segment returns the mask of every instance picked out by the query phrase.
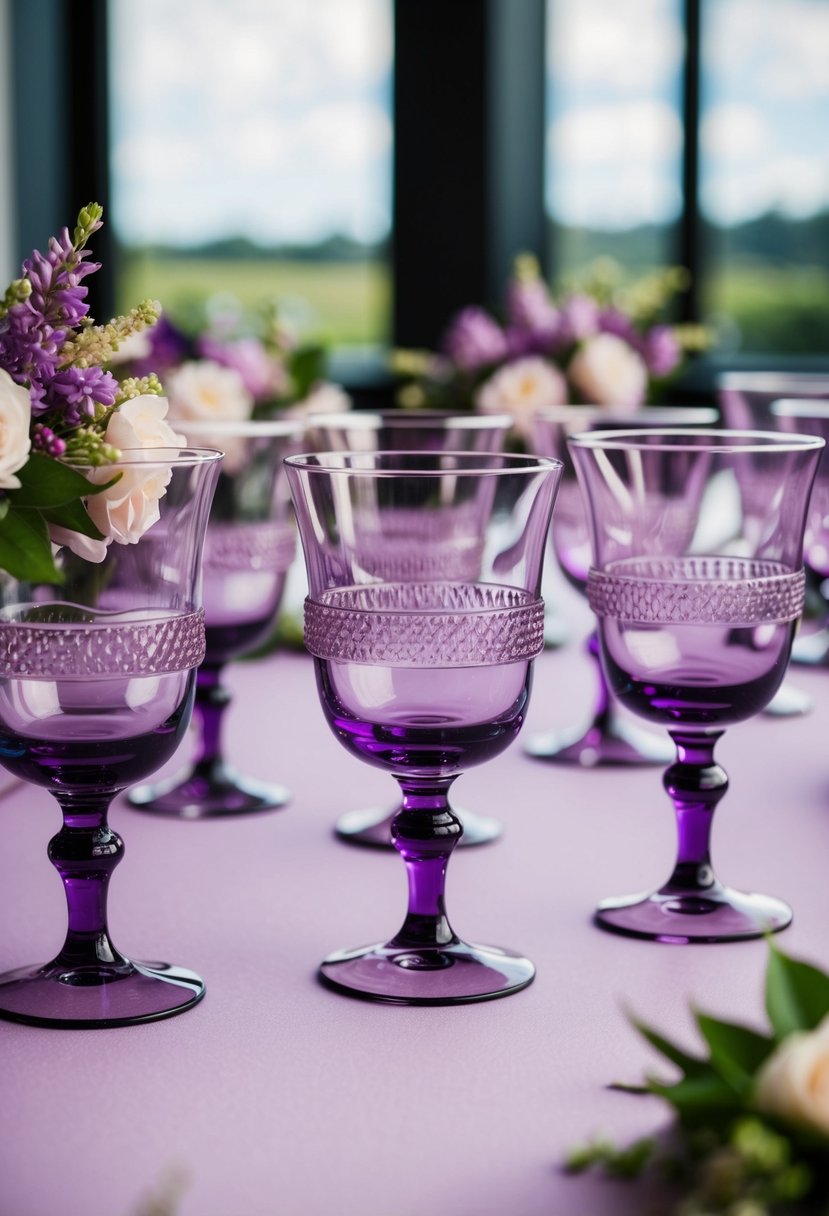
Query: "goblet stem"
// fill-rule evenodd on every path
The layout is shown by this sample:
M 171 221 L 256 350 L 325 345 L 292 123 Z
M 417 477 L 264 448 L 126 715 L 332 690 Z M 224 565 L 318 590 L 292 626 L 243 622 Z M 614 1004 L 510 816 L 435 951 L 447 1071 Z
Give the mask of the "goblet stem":
M 160 783 L 137 787 L 127 797 L 131 805 L 146 811 L 186 818 L 199 818 L 278 810 L 288 802 L 290 795 L 286 789 L 278 785 L 243 776 L 224 760 L 222 737 L 225 713 L 233 697 L 221 680 L 225 664 L 206 661 L 197 670 L 194 710 L 198 739 L 195 755 L 186 771 Z
M 61 877 L 66 893 L 68 916 L 67 937 L 54 963 L 78 972 L 87 972 L 95 976 L 130 970 L 132 966 L 117 950 L 110 939 L 107 924 L 107 896 L 110 876 L 123 856 L 123 841 L 107 824 L 107 815 L 112 793 L 95 797 L 86 795 L 81 798 L 62 793 L 57 799 L 64 815 L 64 824 L 48 845 L 48 855 Z
M 594 918 L 602 928 L 625 935 L 670 943 L 734 941 L 756 938 L 785 928 L 791 921 L 791 909 L 782 901 L 766 896 L 738 892 L 718 881 L 711 864 L 710 839 L 714 810 L 728 788 L 728 776 L 713 759 L 714 747 L 724 731 L 692 732 L 672 729 L 669 733 L 676 747 L 677 759 L 664 773 L 663 784 L 674 804 L 678 840 L 676 861 L 669 881 L 653 893 L 606 900 L 599 905 Z
M 445 907 L 445 883 L 448 860 L 463 831 L 462 823 L 450 808 L 447 797 L 453 779 L 420 781 L 398 778 L 403 794 L 402 805 L 394 819 L 391 830 L 394 846 L 404 860 L 408 879 L 409 900 L 407 914 L 400 931 L 389 944 L 395 947 L 417 950 L 442 947 L 459 942 L 447 919 Z
M 593 630 L 584 645 L 595 673 L 596 695 L 592 715 L 586 728 L 534 735 L 526 742 L 525 751 L 533 758 L 560 763 L 577 764 L 588 769 L 600 765 L 664 765 L 670 761 L 673 751 L 667 740 L 640 728 L 633 722 L 626 721 L 612 698 L 600 659 L 600 651 L 597 633 Z
M 200 775 L 207 777 L 222 766 L 222 735 L 225 712 L 232 699 L 231 694 L 221 681 L 224 664 L 213 664 L 205 661 L 199 668 L 197 673 L 194 715 L 198 723 L 199 735 L 198 751 L 195 760 L 195 766 Z
M 724 732 L 714 731 L 705 734 L 670 731 L 670 735 L 676 746 L 678 760 L 666 770 L 662 783 L 674 803 L 678 838 L 677 858 L 673 872 L 663 891 L 678 890 L 685 892 L 709 891 L 716 883 L 710 856 L 710 836 L 714 810 L 728 788 L 727 774 L 713 759 L 715 745 Z

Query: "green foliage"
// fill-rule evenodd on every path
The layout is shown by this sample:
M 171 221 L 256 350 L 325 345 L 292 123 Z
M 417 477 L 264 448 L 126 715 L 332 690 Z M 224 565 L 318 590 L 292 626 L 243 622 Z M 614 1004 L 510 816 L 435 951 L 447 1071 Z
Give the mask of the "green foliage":
M 637 1030 L 658 1053 L 682 1073 L 672 1084 L 648 1076 L 642 1086 L 615 1085 L 617 1089 L 656 1096 L 669 1103 L 678 1120 L 673 1135 L 661 1146 L 648 1139 L 621 1150 L 601 1140 L 571 1152 L 565 1166 L 571 1173 L 596 1168 L 613 1177 L 639 1176 L 646 1168 L 672 1180 L 678 1188 L 677 1216 L 774 1216 L 790 1213 L 829 1216 L 829 1143 L 819 1133 L 754 1110 L 753 1097 L 757 1074 L 779 1043 L 791 1035 L 814 1030 L 829 1013 L 829 975 L 810 964 L 791 958 L 770 942 L 765 997 L 771 1033 L 765 1034 L 743 1025 L 696 1011 L 695 1019 L 708 1054 L 694 1056 L 640 1020 L 633 1022 Z
M 63 576 L 54 563 L 48 529 L 50 523 L 98 540 L 104 538 L 90 518 L 83 504 L 84 499 L 109 487 L 117 480 L 117 476 L 105 483 L 93 485 L 79 472 L 43 454 L 32 452 L 27 462 L 18 472 L 21 488 L 9 491 L 0 500 L 0 568 L 21 581 L 61 583 Z

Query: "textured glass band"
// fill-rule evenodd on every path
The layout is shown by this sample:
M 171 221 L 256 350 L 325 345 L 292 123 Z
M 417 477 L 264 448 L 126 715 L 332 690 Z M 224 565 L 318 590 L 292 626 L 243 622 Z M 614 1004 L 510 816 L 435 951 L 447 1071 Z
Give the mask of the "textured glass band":
M 226 572 L 257 570 L 281 573 L 289 568 L 294 558 L 296 546 L 294 529 L 289 525 L 267 521 L 231 523 L 210 523 L 206 536 L 203 567 L 206 573 L 219 574 Z
M 315 657 L 357 663 L 405 667 L 445 667 L 490 665 L 530 660 L 543 649 L 544 602 L 521 590 L 494 585 L 450 583 L 404 583 L 333 589 L 305 602 L 305 646 Z
M 606 572 L 591 570 L 588 579 L 588 597 L 591 608 L 597 616 L 644 624 L 711 623 L 749 626 L 766 622 L 786 622 L 794 620 L 802 613 L 805 595 L 805 574 L 803 570 L 788 573 L 776 562 L 753 559 L 727 557 L 669 558 L 665 557 L 620 563 Z
M 152 620 L 122 623 L 92 622 L 74 625 L 0 622 L 0 677 L 49 679 L 135 675 L 140 676 L 177 672 L 199 666 L 205 655 L 205 631 L 203 610 Z

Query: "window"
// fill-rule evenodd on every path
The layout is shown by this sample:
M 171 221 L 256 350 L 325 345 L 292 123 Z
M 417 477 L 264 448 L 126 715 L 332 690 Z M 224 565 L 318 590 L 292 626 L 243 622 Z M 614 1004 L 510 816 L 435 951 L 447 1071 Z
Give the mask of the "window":
M 304 331 L 340 345 L 365 345 L 389 340 L 390 284 L 392 22 L 390 0 L 236 0 L 231 6 L 223 0 L 109 0 L 110 166 L 112 193 L 108 217 L 114 229 L 118 271 L 116 306 L 123 308 L 146 296 L 159 298 L 173 318 L 185 319 L 213 296 L 225 307 L 234 296 L 249 310 L 275 300 L 283 316 Z
M 598 255 L 609 254 L 633 272 L 684 260 L 693 273 L 690 314 L 714 327 L 718 361 L 761 355 L 827 355 L 829 343 L 829 122 L 829 4 L 824 0 L 654 0 L 548 0 L 546 203 L 550 228 L 550 260 L 558 274 L 582 269 Z

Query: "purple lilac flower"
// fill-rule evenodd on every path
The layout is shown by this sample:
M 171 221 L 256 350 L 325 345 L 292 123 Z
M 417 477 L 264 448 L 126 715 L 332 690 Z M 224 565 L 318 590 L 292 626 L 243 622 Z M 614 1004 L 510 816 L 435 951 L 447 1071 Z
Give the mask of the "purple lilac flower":
M 526 278 L 516 277 L 509 283 L 507 301 L 508 334 L 512 335 L 514 341 L 519 342 L 522 334 L 537 349 L 545 349 L 554 341 L 560 325 L 560 314 L 550 298 L 546 285 L 540 278 Z
M 564 301 L 561 312 L 560 336 L 562 343 L 567 345 L 578 342 L 595 335 L 598 331 L 600 310 L 596 301 L 591 297 L 580 294 L 574 294 Z
M 675 369 L 681 360 L 681 350 L 680 345 L 671 327 L 666 325 L 656 325 L 646 333 L 642 342 L 642 354 L 651 375 L 659 377 L 667 375 Z
M 32 435 L 32 446 L 33 450 L 42 452 L 54 458 L 60 457 L 66 451 L 66 442 L 54 433 L 51 428 L 41 423 L 36 423 L 33 428 Z
M 481 308 L 472 306 L 464 309 L 453 319 L 442 341 L 442 349 L 457 366 L 466 371 L 474 371 L 503 359 L 508 353 L 507 339 L 503 330 L 493 318 Z
M 118 391 L 118 383 L 111 374 L 98 367 L 82 368 L 73 366 L 58 372 L 45 387 L 46 393 L 44 404 L 46 409 L 58 411 L 66 424 L 74 427 L 94 418 L 98 404 L 107 407 L 114 404 Z
M 178 328 L 162 313 L 157 322 L 145 333 L 150 345 L 147 355 L 130 361 L 130 374 L 139 377 L 155 372 L 163 379 L 163 375 L 192 355 L 192 343 L 186 334 Z
M 640 344 L 638 335 L 634 325 L 629 316 L 615 308 L 609 308 L 601 311 L 598 318 L 598 328 L 600 332 L 610 333 L 623 339 L 638 349 Z
M 203 357 L 221 365 L 237 371 L 241 376 L 247 390 L 256 401 L 263 401 L 286 388 L 286 377 L 280 364 L 272 358 L 256 338 L 241 338 L 229 341 L 222 341 L 208 335 L 200 339 L 197 345 L 198 353 Z
M 65 227 L 57 238 L 50 238 L 46 255 L 36 251 L 23 263 L 22 274 L 32 284 L 29 298 L 11 305 L 0 329 L 0 363 L 17 383 L 29 385 L 33 411 L 36 415 L 63 401 L 59 390 L 55 403 L 49 387 L 58 372 L 61 350 L 68 334 L 88 314 L 87 289 L 80 285 L 82 279 L 99 268 L 98 264 L 88 260 L 90 251 L 76 248 L 68 231 Z M 99 221 L 88 225 L 86 236 L 91 235 L 100 225 Z

